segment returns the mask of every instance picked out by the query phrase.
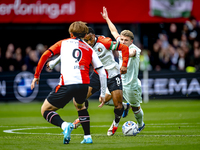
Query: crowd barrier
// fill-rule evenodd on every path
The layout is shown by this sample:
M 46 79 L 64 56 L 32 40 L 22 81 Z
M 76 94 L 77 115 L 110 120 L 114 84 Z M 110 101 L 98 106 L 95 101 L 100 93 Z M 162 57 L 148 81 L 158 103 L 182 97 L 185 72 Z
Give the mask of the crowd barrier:
M 147 85 L 148 88 L 149 99 L 174 99 L 172 98 L 179 99 L 200 99 L 200 72 L 192 73 L 181 72 L 173 71 L 155 72 L 149 71 L 148 85 L 143 84 L 144 82 L 143 75 L 141 71 L 139 74 L 139 78 L 142 84 L 142 90 Z M 30 86 L 32 80 L 34 76 L 34 73 L 25 71 L 26 72 L 0 72 L 0 102 L 19 101 L 26 103 L 33 101 L 40 101 L 44 100 L 51 90 L 58 84 L 60 73 L 56 72 L 42 72 L 40 79 L 39 85 L 37 85 L 32 91 Z M 95 94 L 90 98 L 98 98 L 100 92 Z

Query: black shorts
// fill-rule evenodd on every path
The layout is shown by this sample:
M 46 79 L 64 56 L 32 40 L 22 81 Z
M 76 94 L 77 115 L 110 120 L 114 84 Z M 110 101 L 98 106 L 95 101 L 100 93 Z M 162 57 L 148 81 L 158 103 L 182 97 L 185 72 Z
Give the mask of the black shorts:
M 107 86 L 111 94 L 112 91 L 118 90 L 122 90 L 122 83 L 120 74 L 118 74 L 118 75 L 112 78 L 108 79 L 107 80 Z M 90 82 L 89 86 L 93 88 L 92 90 L 92 94 L 93 94 L 98 91 L 100 90 L 100 84 L 99 75 L 94 72 L 92 72 L 92 74 L 90 76 Z
M 58 85 L 55 89 L 51 91 L 47 97 L 48 102 L 54 106 L 58 108 L 62 108 L 74 97 L 76 102 L 79 104 L 81 104 L 85 102 L 87 96 L 88 90 L 88 84 L 74 84 L 72 85 L 66 85 L 60 86 Z

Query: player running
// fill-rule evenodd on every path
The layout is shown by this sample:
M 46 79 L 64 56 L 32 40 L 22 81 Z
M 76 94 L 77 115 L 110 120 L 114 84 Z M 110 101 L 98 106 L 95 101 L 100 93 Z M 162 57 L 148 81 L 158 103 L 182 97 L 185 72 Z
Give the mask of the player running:
M 95 51 L 100 59 L 106 71 L 107 75 L 107 86 L 112 96 L 114 105 L 116 107 L 114 108 L 115 118 L 111 126 L 107 133 L 108 136 L 114 135 L 118 127 L 119 123 L 120 120 L 123 113 L 124 108 L 122 104 L 123 97 L 122 92 L 122 86 L 121 77 L 120 73 L 124 75 L 127 71 L 127 67 L 129 54 L 129 49 L 126 45 L 122 44 L 119 42 L 113 42 L 110 38 L 102 36 L 96 36 L 93 29 L 89 27 L 89 32 L 85 38 L 84 39 Z M 87 99 L 96 92 L 100 90 L 100 86 L 99 77 L 98 73 L 94 70 L 90 76 L 90 83 L 88 92 L 87 97 Z M 120 68 L 118 63 L 114 60 L 113 50 L 117 50 L 121 51 L 122 59 L 121 68 Z M 59 57 L 54 60 L 50 61 L 49 66 L 52 69 L 59 61 Z M 79 122 L 80 120 L 76 120 L 74 123 L 78 128 Z
M 63 143 L 67 144 L 70 142 L 72 130 L 75 128 L 72 123 L 63 121 L 60 117 L 55 111 L 59 109 L 64 107 L 68 102 L 74 98 L 75 106 L 78 112 L 79 119 L 84 131 L 84 140 L 80 143 L 93 143 L 90 133 L 90 117 L 88 112 L 84 104 L 88 91 L 88 87 L 90 82 L 89 73 L 90 64 L 92 63 L 94 68 L 98 73 L 100 78 L 101 92 L 100 99 L 105 102 L 105 92 L 107 85 L 106 73 L 100 60 L 97 55 L 94 51 L 83 39 L 88 32 L 88 27 L 83 22 L 79 21 L 71 24 L 69 28 L 69 31 L 71 38 L 59 41 L 52 46 L 46 51 L 44 52 L 39 61 L 35 73 L 34 78 L 31 84 L 31 89 L 35 88 L 35 82 L 38 84 L 41 71 L 48 58 L 52 57 L 54 55 L 60 54 L 61 58 L 61 72 L 60 81 L 54 90 L 52 90 L 45 100 L 41 108 L 41 112 L 43 117 L 50 123 L 59 127 L 63 130 L 64 138 Z
M 125 109 L 124 110 L 122 117 L 126 117 L 130 108 L 132 108 L 135 118 L 138 124 L 138 132 L 142 131 L 145 127 L 145 123 L 143 121 L 143 116 L 144 114 L 142 109 L 140 105 L 141 102 L 142 104 L 142 94 L 141 83 L 139 79 L 138 78 L 139 67 L 140 55 L 141 50 L 135 45 L 133 43 L 134 36 L 132 32 L 128 30 L 124 30 L 119 34 L 116 28 L 109 18 L 108 15 L 107 11 L 105 7 L 103 7 L 103 11 L 102 16 L 106 21 L 111 32 L 111 33 L 117 41 L 121 41 L 119 42 L 126 45 L 129 47 L 129 59 L 127 73 L 121 75 L 122 79 L 123 91 L 123 95 L 124 99 L 128 102 L 123 104 Z M 108 94 L 108 91 L 106 94 L 106 101 L 109 101 L 112 97 L 112 95 Z M 119 52 L 119 63 L 121 66 L 122 62 L 122 55 L 120 51 Z

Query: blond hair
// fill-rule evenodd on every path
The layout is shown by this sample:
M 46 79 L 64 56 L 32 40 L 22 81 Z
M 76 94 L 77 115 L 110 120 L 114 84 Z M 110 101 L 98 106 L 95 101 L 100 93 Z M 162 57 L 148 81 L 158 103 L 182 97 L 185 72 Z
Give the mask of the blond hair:
M 133 33 L 129 30 L 124 30 L 119 34 L 127 37 L 129 37 L 133 40 L 134 40 L 134 36 Z
M 80 38 L 84 38 L 84 37 L 88 32 L 89 29 L 88 28 L 85 22 L 79 21 L 75 21 L 77 22 L 73 22 L 70 26 L 69 29 L 69 33 L 73 33 L 74 36 Z

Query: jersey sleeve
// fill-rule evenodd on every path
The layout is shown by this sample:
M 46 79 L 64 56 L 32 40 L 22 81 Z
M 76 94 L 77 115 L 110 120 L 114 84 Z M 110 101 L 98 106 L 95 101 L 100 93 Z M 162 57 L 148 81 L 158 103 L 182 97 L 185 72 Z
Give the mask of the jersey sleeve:
M 35 75 L 34 76 L 35 78 L 39 78 L 39 77 L 44 65 L 48 59 L 48 58 L 52 57 L 53 54 L 52 53 L 50 50 L 46 50 L 41 57 L 36 68 Z
M 103 65 L 98 56 L 93 49 L 92 58 L 92 64 L 95 70 L 103 67 Z
M 53 54 L 53 55 L 60 54 L 60 50 L 61 46 L 63 40 L 61 40 L 59 41 L 50 47 L 49 50 L 51 50 Z
M 112 39 L 108 37 L 100 36 L 99 35 L 97 43 L 98 42 L 99 42 L 103 44 L 107 50 L 110 50 Z
M 35 74 L 34 76 L 35 78 L 39 78 L 39 77 L 44 66 L 47 60 L 51 57 L 57 54 L 60 54 L 60 49 L 62 41 L 63 40 L 59 41 L 49 48 L 49 49 L 44 52 L 40 59 L 36 68 Z
M 123 58 L 122 66 L 123 66 L 127 67 L 129 58 L 129 50 L 128 46 L 125 45 L 120 43 L 118 47 L 118 50 L 121 51 L 122 51 L 122 60 Z

